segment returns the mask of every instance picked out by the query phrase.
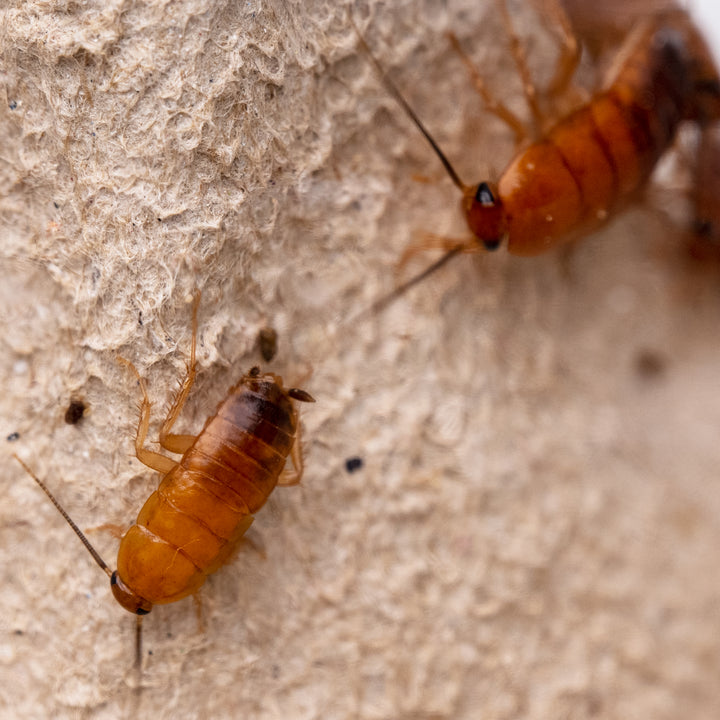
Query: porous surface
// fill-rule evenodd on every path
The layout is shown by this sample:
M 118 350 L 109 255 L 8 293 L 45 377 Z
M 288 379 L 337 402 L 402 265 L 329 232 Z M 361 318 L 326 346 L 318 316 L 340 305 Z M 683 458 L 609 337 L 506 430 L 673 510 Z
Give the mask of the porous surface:
M 347 3 L 313 0 L 137 2 L 133 0 L 7 0 L 0 13 L 0 420 L 3 467 L 0 521 L 0 718 L 355 718 L 364 720 L 621 718 L 711 720 L 720 716 L 720 582 L 716 565 L 720 540 L 720 281 L 718 268 L 685 263 L 680 228 L 643 202 L 566 254 L 514 260 L 505 254 L 462 256 L 376 316 L 357 315 L 394 286 L 397 259 L 425 233 L 464 237 L 456 190 L 359 50 Z M 132 361 L 147 380 L 154 405 L 151 439 L 184 371 L 190 340 L 190 298 L 200 288 L 199 378 L 180 424 L 186 433 L 197 429 L 242 372 L 259 363 L 313 394 L 318 403 L 302 407 L 305 473 L 301 487 L 276 490 L 248 533 L 253 542 L 203 587 L 200 623 L 191 599 L 155 609 L 145 622 L 142 677 L 133 671 L 134 621 L 112 599 L 105 577 L 10 453 L 21 455 L 48 484 L 82 528 L 130 525 L 158 479 L 132 454 L 140 389 L 119 355 Z M 511 132 L 486 111 L 443 33 L 453 29 L 497 94 L 519 113 L 527 113 L 496 4 L 487 0 L 369 2 L 352 8 L 367 40 L 468 182 L 497 175 L 513 153 Z M 510 3 L 536 76 L 549 79 L 558 42 L 524 3 Z M 279 354 L 267 367 L 255 341 L 265 324 L 278 330 Z M 118 543 L 111 533 L 95 529 L 89 537 L 112 566 Z M 63 421 L 72 398 L 82 398 L 90 409 L 76 426 Z M 660 177 L 666 187 L 686 182 L 679 161 Z M 405 277 L 432 257 L 419 254 L 401 271 Z M 344 461 L 356 455 L 364 465 L 350 474 Z

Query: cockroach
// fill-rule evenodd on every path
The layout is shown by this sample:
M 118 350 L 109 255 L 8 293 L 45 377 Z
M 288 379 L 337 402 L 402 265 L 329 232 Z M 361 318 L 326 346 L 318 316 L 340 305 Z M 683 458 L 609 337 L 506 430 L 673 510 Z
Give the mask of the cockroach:
M 470 186 L 463 182 L 420 119 L 371 54 L 363 38 L 359 39 L 378 68 L 384 84 L 428 141 L 462 195 L 461 206 L 473 238 L 465 241 L 429 236 L 422 247 L 447 251 L 437 262 L 372 306 L 377 311 L 461 252 L 493 251 L 504 245 L 512 255 L 533 256 L 591 232 L 640 195 L 660 157 L 671 145 L 681 121 L 696 122 L 704 130 L 720 119 L 720 78 L 708 47 L 686 12 L 674 6 L 636 20 L 601 87 L 588 102 L 552 123 L 542 114 L 523 53 L 519 51 L 505 0 L 498 0 L 534 122 L 529 130 L 507 107 L 492 98 L 481 76 L 452 34 L 449 39 L 467 67 L 489 111 L 504 120 L 516 135 L 518 152 L 495 184 L 485 181 Z M 557 95 L 566 90 L 579 59 L 579 47 L 559 0 L 545 0 L 545 6 L 560 23 L 565 42 L 549 95 Z
M 122 607 L 138 616 L 136 651 L 136 665 L 140 664 L 140 617 L 150 612 L 154 605 L 174 602 L 197 592 L 208 577 L 227 561 L 252 523 L 254 514 L 264 505 L 275 486 L 299 484 L 303 469 L 299 438 L 299 419 L 292 401 L 315 402 L 310 394 L 298 388 L 285 389 L 279 376 L 253 368 L 233 386 L 197 436 L 173 434 L 171 430 L 186 401 L 195 379 L 198 293 L 194 302 L 191 351 L 187 374 L 160 430 L 159 445 L 169 452 L 183 455 L 179 461 L 145 447 L 151 408 L 145 381 L 129 361 L 119 358 L 136 376 L 143 395 L 135 441 L 135 453 L 139 461 L 162 474 L 162 481 L 143 506 L 135 523 L 121 538 L 116 571 L 111 570 L 46 486 L 19 457 L 15 457 L 50 499 L 110 579 L 112 593 Z M 293 470 L 283 471 L 288 457 L 292 459 Z

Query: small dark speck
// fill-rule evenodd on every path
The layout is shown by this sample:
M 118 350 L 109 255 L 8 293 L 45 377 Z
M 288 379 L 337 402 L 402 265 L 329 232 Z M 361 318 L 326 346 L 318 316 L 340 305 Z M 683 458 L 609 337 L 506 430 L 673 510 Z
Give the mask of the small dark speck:
M 9 102 L 9 107 L 11 110 L 15 110 L 17 107 L 17 102 L 14 100 L 13 100 Z
M 148 654 L 149 656 L 153 655 L 153 651 L 152 650 L 148 650 Z
M 87 407 L 83 400 L 77 399 L 72 399 L 64 415 L 64 419 L 67 424 L 76 425 L 83 419 Z
M 209 80 L 209 83 L 213 83 L 214 81 L 213 77 L 212 79 L 211 77 Z
M 273 663 L 272 667 L 271 672 L 273 679 L 278 679 L 280 675 L 280 669 L 279 665 Z
M 657 379 L 665 372 L 667 361 L 665 357 L 657 351 L 645 348 L 638 351 L 635 356 L 634 363 L 637 374 L 642 377 L 648 379 Z
M 142 327 L 143 325 L 142 311 L 140 310 L 138 313 L 138 325 Z
M 16 629 L 14 632 L 15 635 L 17 636 L 21 636 L 24 634 L 22 630 L 20 629 Z
M 53 204 L 56 209 L 59 209 L 59 204 L 55 201 L 53 201 Z
M 346 471 L 349 473 L 353 473 L 358 470 L 362 468 L 364 463 L 362 458 L 356 456 L 346 459 L 345 464 Z
M 8 442 L 13 442 L 17 441 L 20 437 L 20 435 L 18 432 L 14 432 L 10 434 L 6 438 Z
M 162 222 L 162 218 L 159 218 L 158 216 L 157 220 L 158 222 Z
M 269 362 L 276 356 L 278 348 L 278 338 L 277 333 L 273 328 L 267 327 L 260 328 L 258 335 L 258 339 L 261 355 L 266 362 Z
M 692 223 L 692 231 L 695 235 L 704 236 L 710 235 L 712 228 L 712 223 L 708 220 L 701 219 L 699 218 L 695 218 Z

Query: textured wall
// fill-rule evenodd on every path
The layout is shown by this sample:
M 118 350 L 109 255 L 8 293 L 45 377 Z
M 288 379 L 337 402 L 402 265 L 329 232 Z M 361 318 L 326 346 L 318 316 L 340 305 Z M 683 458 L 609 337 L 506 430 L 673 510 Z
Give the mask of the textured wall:
M 115 718 L 520 718 L 716 718 L 720 712 L 719 630 L 720 462 L 720 279 L 716 270 L 684 263 L 678 229 L 646 203 L 563 256 L 555 253 L 537 259 L 463 256 L 372 320 L 352 321 L 353 315 L 393 287 L 395 262 L 408 242 L 426 232 L 464 234 L 455 188 L 357 50 L 345 3 L 322 0 L 250 2 L 179 0 L 174 2 L 9 0 L 2 11 L 0 73 L 0 439 L 4 471 L 0 485 L 0 717 Z M 182 422 L 196 429 L 238 376 L 260 358 L 254 344 L 258 328 L 269 322 L 280 333 L 280 354 L 269 368 L 306 387 L 319 402 L 303 409 L 306 471 L 302 487 L 277 490 L 249 533 L 255 544 L 208 581 L 202 593 L 203 630 L 190 600 L 154 610 L 145 623 L 145 662 L 140 693 L 133 689 L 133 619 L 114 604 L 104 577 L 45 498 L 9 456 L 14 450 L 33 464 L 83 528 L 130 523 L 158 479 L 131 455 L 139 389 L 116 355 L 130 358 L 147 378 L 158 418 L 177 385 L 189 345 L 189 294 L 201 287 L 200 377 Z M 483 109 L 442 32 L 452 27 L 503 99 L 524 112 L 496 5 L 488 0 L 406 1 L 358 4 L 354 12 L 373 48 L 469 181 L 497 173 L 512 154 L 511 135 Z M 548 78 L 556 45 L 527 7 L 512 4 L 519 28 L 534 35 L 528 49 L 534 73 Z M 73 394 L 88 401 L 91 412 L 75 427 L 62 418 Z M 90 535 L 111 564 L 118 541 L 105 532 Z M 684 179 L 681 168 L 667 167 L 659 196 Z M 365 468 L 348 475 L 343 461 L 362 455 Z

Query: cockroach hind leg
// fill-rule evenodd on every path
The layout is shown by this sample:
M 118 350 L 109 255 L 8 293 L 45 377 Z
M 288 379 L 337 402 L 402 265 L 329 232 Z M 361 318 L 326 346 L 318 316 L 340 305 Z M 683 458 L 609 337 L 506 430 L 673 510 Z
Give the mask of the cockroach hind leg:
M 554 99 L 559 98 L 567 94 L 572 87 L 572 81 L 580 61 L 581 52 L 580 44 L 575 34 L 568 16 L 559 0 L 532 0 L 540 17 L 548 28 L 561 36 L 561 44 L 554 74 L 543 94 Z
M 514 27 L 507 4 L 507 0 L 495 0 L 501 13 L 510 46 L 511 54 L 520 77 L 524 96 L 533 118 L 534 128 L 534 136 L 538 137 L 541 133 L 546 121 L 545 116 L 539 105 L 537 89 L 532 79 L 526 54 L 519 37 Z
M 200 299 L 200 291 L 196 290 L 193 297 L 192 318 L 192 334 L 190 358 L 187 364 L 187 372 L 181 383 L 180 388 L 168 411 L 167 415 L 160 430 L 159 438 L 160 446 L 172 453 L 183 454 L 195 443 L 195 436 L 187 434 L 172 434 L 171 430 L 180 415 L 195 381 L 197 372 L 196 350 L 198 330 L 198 311 Z
M 137 459 L 146 466 L 164 475 L 171 471 L 177 464 L 174 460 L 154 451 L 149 450 L 144 447 L 147 437 L 149 427 L 150 415 L 152 405 L 148 395 L 146 383 L 134 365 L 123 357 L 117 357 L 118 362 L 125 365 L 133 372 L 137 379 L 143 396 L 140 408 L 140 412 L 135 441 L 135 450 Z
M 500 119 L 510 128 L 514 135 L 516 146 L 520 145 L 532 134 L 523 121 L 501 102 L 490 92 L 483 76 L 462 47 L 456 35 L 449 31 L 446 36 L 454 50 L 459 56 L 466 68 L 476 90 L 483 102 L 487 111 Z
M 475 88 L 485 104 L 486 109 L 504 122 L 514 134 L 516 148 L 529 139 L 538 139 L 559 114 L 558 99 L 569 94 L 574 76 L 581 56 L 580 46 L 568 17 L 558 0 L 534 0 L 533 4 L 545 25 L 561 36 L 560 50 L 553 77 L 547 87 L 540 93 L 535 86 L 524 49 L 511 19 L 506 0 L 495 0 L 501 15 L 510 46 L 511 54 L 521 81 L 523 93 L 532 117 L 532 123 L 525 123 L 490 92 L 483 76 L 452 33 L 446 34 L 452 45 L 466 67 Z M 548 112 L 541 104 L 541 99 L 547 99 L 551 107 Z

